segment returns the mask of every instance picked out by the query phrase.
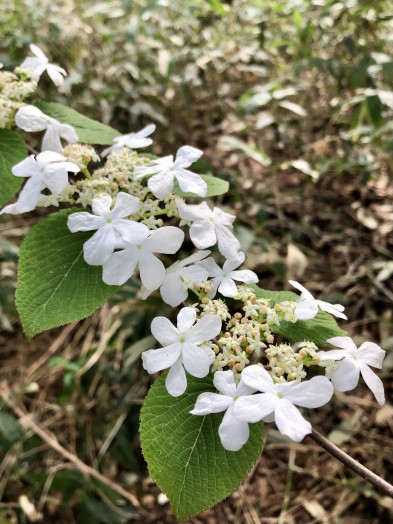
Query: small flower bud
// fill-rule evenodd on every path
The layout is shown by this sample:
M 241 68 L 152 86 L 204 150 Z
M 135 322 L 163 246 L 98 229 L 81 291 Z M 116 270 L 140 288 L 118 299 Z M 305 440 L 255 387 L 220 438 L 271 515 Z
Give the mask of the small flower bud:
M 234 367 L 236 371 L 240 371 L 238 372 L 242 371 L 243 367 L 241 363 L 236 363 Z

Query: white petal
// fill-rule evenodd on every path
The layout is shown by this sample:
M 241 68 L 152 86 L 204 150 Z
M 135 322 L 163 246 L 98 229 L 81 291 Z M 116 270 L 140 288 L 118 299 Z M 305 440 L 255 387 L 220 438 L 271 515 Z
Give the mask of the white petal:
M 177 328 L 180 333 L 184 334 L 189 331 L 194 324 L 196 319 L 196 310 L 190 307 L 185 307 L 180 310 L 177 316 Z
M 21 213 L 18 208 L 18 202 L 15 202 L 15 203 L 7 205 L 2 209 L 0 211 L 0 215 L 5 213 L 10 214 L 17 214 Z
M 196 284 L 200 284 L 205 281 L 206 281 L 208 277 L 208 273 L 207 272 L 204 268 L 197 265 L 193 265 L 188 267 L 183 268 L 179 271 L 179 275 L 183 278 L 198 283 Z
M 248 441 L 249 435 L 249 428 L 247 422 L 240 422 L 234 415 L 232 406 L 230 407 L 225 414 L 218 430 L 221 442 L 224 448 L 229 451 L 238 451 Z
M 56 121 L 54 125 L 56 126 L 57 131 L 61 137 L 65 140 L 70 143 L 74 143 L 78 142 L 79 138 L 74 128 L 70 125 L 61 123 Z
M 160 316 L 153 319 L 151 326 L 151 331 L 153 336 L 159 341 L 162 346 L 167 346 L 179 342 L 180 337 L 179 332 L 169 320 L 165 317 Z
M 213 221 L 216 225 L 219 224 L 226 227 L 230 229 L 232 229 L 232 225 L 235 219 L 236 219 L 235 215 L 230 214 L 217 207 L 216 206 L 213 210 L 212 215 Z
M 164 265 L 161 260 L 160 260 L 150 252 L 146 251 L 142 249 L 139 256 L 139 270 L 140 278 L 144 286 L 150 290 L 155 290 L 159 288 L 162 284 L 165 278 L 165 269 Z
M 347 336 L 342 336 L 344 337 L 334 337 L 330 339 L 327 340 L 328 343 L 339 348 L 346 349 L 353 351 L 354 351 L 358 350 L 355 344 L 351 338 Z
M 41 176 L 41 169 L 36 160 L 33 154 L 29 156 L 17 164 L 12 167 L 12 172 L 14 176 L 22 177 Z
M 175 166 L 184 168 L 189 166 L 203 155 L 203 151 L 194 147 L 186 145 L 179 148 L 176 155 Z
M 139 138 L 147 137 L 152 134 L 155 130 L 156 129 L 156 125 L 154 124 L 149 124 L 140 130 L 135 133 L 135 135 Z
M 42 142 L 42 150 L 47 150 L 57 152 L 61 152 L 63 148 L 60 140 L 60 136 L 55 126 L 51 124 L 49 124 L 44 135 Z
M 372 342 L 364 342 L 359 348 L 356 353 L 356 357 L 368 366 L 372 366 L 378 368 L 382 368 L 382 363 L 385 356 L 386 352 L 383 350 L 376 344 Z
M 318 311 L 318 306 L 315 300 L 310 300 L 299 298 L 295 310 L 295 314 L 298 319 L 304 321 L 309 320 L 313 318 L 317 315 Z
M 200 416 L 212 413 L 216 413 L 224 411 L 231 405 L 235 402 L 231 396 L 230 396 L 207 392 L 199 395 L 193 410 L 189 412 L 191 414 Z
M 273 412 L 280 401 L 276 394 L 266 393 L 260 393 L 258 394 L 239 397 L 236 401 L 234 407 L 234 413 L 239 420 L 255 423 L 262 420 Z
M 136 266 L 138 262 L 138 257 L 137 248 L 130 246 L 130 247 L 121 251 L 114 252 L 103 265 L 103 281 L 109 285 L 122 285 L 134 274 Z
M 227 297 L 235 297 L 238 293 L 237 287 L 235 283 L 231 278 L 227 277 L 221 280 L 221 282 L 218 287 L 218 292 Z
M 49 165 L 44 171 L 44 175 L 43 179 L 45 184 L 54 195 L 58 195 L 67 186 L 68 182 L 68 173 L 66 169 L 62 168 L 57 168 L 54 163 L 52 169 Z
M 351 358 L 347 357 L 337 363 L 337 369 L 331 372 L 328 376 L 331 380 L 333 384 L 335 390 L 343 392 L 352 390 L 357 386 L 359 379 L 359 375 L 360 371 L 359 368 Z
M 142 353 L 142 360 L 144 369 L 150 374 L 152 374 L 162 370 L 168 368 L 174 364 L 179 357 L 181 352 L 181 348 L 180 344 L 176 343 L 169 346 L 161 348 L 148 350 Z
M 243 378 L 241 378 L 236 391 L 236 396 L 240 397 L 241 396 L 246 396 L 251 395 L 256 392 L 256 390 L 246 385 L 242 379 Z
M 329 402 L 334 392 L 333 384 L 324 376 L 316 376 L 307 381 L 292 385 L 290 383 L 286 384 L 278 384 L 277 389 L 283 393 L 284 397 L 292 403 L 299 406 L 310 408 L 317 408 L 324 405 Z
M 237 392 L 237 388 L 234 379 L 233 371 L 229 370 L 227 371 L 217 371 L 214 375 L 213 383 L 217 390 L 224 395 L 230 396 L 231 397 L 235 397 Z
M 141 203 L 139 199 L 125 192 L 121 192 L 117 194 L 115 201 L 115 205 L 111 213 L 111 218 L 114 219 L 124 218 L 134 214 L 139 211 Z
M 174 176 L 173 172 L 169 171 L 163 171 L 159 173 L 152 176 L 148 181 L 148 186 L 151 192 L 159 199 L 163 199 L 168 196 L 171 192 L 173 188 L 174 180 Z
M 203 349 L 195 345 L 188 343 L 184 343 L 182 349 L 183 363 L 186 370 L 189 373 L 193 376 L 198 378 L 202 378 L 208 375 L 211 362 L 212 362 L 211 354 L 212 354 L 214 360 L 214 351 L 209 348 L 206 348 Z M 206 350 L 208 349 L 211 351 L 210 356 Z
M 212 223 L 206 220 L 198 220 L 192 224 L 190 228 L 190 238 L 194 245 L 200 249 L 204 249 L 211 246 L 215 245 L 217 240 L 215 231 L 214 227 Z
M 209 278 L 210 277 L 222 277 L 223 273 L 223 271 L 217 264 L 212 257 L 210 257 L 206 259 L 202 261 L 201 261 L 199 265 L 207 270 Z
M 115 245 L 115 234 L 112 226 L 109 224 L 101 228 L 87 241 L 83 244 L 84 258 L 89 265 L 101 265 L 105 264 L 113 253 Z
M 149 237 L 144 245 L 144 249 L 157 253 L 169 254 L 173 254 L 177 252 L 180 248 L 183 242 L 184 238 L 184 232 L 177 227 L 171 226 L 165 226 L 153 231 L 152 231 Z
M 383 405 L 385 401 L 384 387 L 381 380 L 365 363 L 361 362 L 360 364 L 360 371 L 365 382 L 374 395 L 377 401 L 381 405 Z
M 310 301 L 315 300 L 313 296 L 304 286 L 297 282 L 292 280 L 288 280 L 289 284 L 291 285 L 301 292 L 304 298 L 310 300 Z
M 160 288 L 161 296 L 165 303 L 173 307 L 177 306 L 187 299 L 188 293 L 183 288 L 181 280 L 178 274 L 169 274 L 167 273 L 164 281 Z
M 132 245 L 144 244 L 142 243 L 147 239 L 149 232 L 148 227 L 144 224 L 140 223 L 130 220 L 122 219 L 113 222 L 113 226 L 116 234 L 116 239 L 117 247 L 127 247 L 131 244 Z
M 250 270 L 242 270 L 238 271 L 232 271 L 229 276 L 234 280 L 244 282 L 247 284 L 256 283 L 260 280 L 259 279 L 255 272 L 254 272 Z
M 188 257 L 179 261 L 179 266 L 182 267 L 188 265 L 206 258 L 211 252 L 209 250 L 205 250 L 201 251 L 198 250 Z
M 200 344 L 204 342 L 212 339 L 219 335 L 222 327 L 222 322 L 221 318 L 217 315 L 204 315 L 191 329 L 188 335 L 187 340 L 195 344 Z
M 41 49 L 35 44 L 31 43 L 29 47 L 30 47 L 30 49 L 37 58 L 43 63 L 48 63 L 49 60 L 48 59 Z
M 198 220 L 208 220 L 213 217 L 213 213 L 206 202 L 202 202 L 201 204 L 195 205 L 187 205 L 179 199 L 176 202 L 178 209 L 180 217 L 185 220 L 195 221 Z
M 281 434 L 285 435 L 297 442 L 300 442 L 308 434 L 312 433 L 312 425 L 306 420 L 305 420 L 298 409 L 286 399 L 281 399 L 275 411 L 275 422 Z
M 91 214 L 87 212 L 77 212 L 70 215 L 67 223 L 69 230 L 73 233 L 80 231 L 89 231 L 98 229 L 106 224 L 103 218 Z
M 241 252 L 237 252 L 233 258 L 230 258 L 225 261 L 223 266 L 223 270 L 226 274 L 227 273 L 231 272 L 237 268 L 244 262 L 245 258 L 245 253 L 240 251 Z
M 228 258 L 232 258 L 237 256 L 237 253 L 240 248 L 240 244 L 238 240 L 231 231 L 224 226 L 216 223 L 215 226 L 215 231 L 217 236 L 218 242 L 218 248 L 221 254 Z
M 168 373 L 165 384 L 168 392 L 171 396 L 176 397 L 180 396 L 186 391 L 187 385 L 187 380 L 185 372 L 182 363 L 182 359 L 180 356 L 174 364 L 173 364 Z
M 98 198 L 94 198 L 92 201 L 92 207 L 93 213 L 100 216 L 105 215 L 110 212 L 110 208 L 112 203 L 112 199 L 109 195 L 107 195 Z
M 339 304 L 335 305 L 319 300 L 316 300 L 316 302 L 321 309 L 326 312 L 333 315 L 333 316 L 347 320 L 347 316 L 338 309 L 337 306 L 341 306 Z
M 64 84 L 64 76 L 68 76 L 67 75 L 66 71 L 62 68 L 53 64 L 48 64 L 47 69 L 48 74 L 51 79 L 56 86 L 58 87 Z
M 341 360 L 347 356 L 348 356 L 348 352 L 347 350 L 339 349 L 335 350 L 327 351 L 320 351 L 318 352 L 318 356 L 320 359 L 320 361 L 335 360 Z
M 28 179 L 23 188 L 19 196 L 18 200 L 17 207 L 20 213 L 31 211 L 35 208 L 39 199 L 40 194 L 42 187 L 42 178 L 39 176 L 35 176 Z
M 40 165 L 45 166 L 52 163 L 57 163 L 62 162 L 66 160 L 66 157 L 57 152 L 51 151 L 44 151 L 38 155 L 37 156 L 37 161 Z
M 48 122 L 48 117 L 37 108 L 31 105 L 27 105 L 19 109 L 15 115 L 15 122 L 17 126 L 25 131 L 30 132 L 35 132 L 42 131 L 47 128 Z
M 244 383 L 248 386 L 258 391 L 269 393 L 276 395 L 276 389 L 272 379 L 268 372 L 262 367 L 258 365 L 252 365 L 245 368 L 242 372 L 241 377 Z
M 185 169 L 177 169 L 174 173 L 177 180 L 179 184 L 181 190 L 186 193 L 188 192 L 196 194 L 202 197 L 205 197 L 207 192 L 207 184 L 200 176 Z

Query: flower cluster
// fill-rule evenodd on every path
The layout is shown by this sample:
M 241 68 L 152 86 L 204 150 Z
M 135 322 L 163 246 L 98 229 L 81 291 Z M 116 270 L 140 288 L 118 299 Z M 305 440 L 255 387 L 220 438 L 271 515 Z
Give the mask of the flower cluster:
M 383 384 L 370 367 L 381 368 L 385 352 L 374 343 L 366 342 L 358 349 L 349 337 L 334 337 L 327 341 L 337 349 L 322 352 L 313 341 L 297 336 L 295 346 L 282 338 L 294 324 L 299 328 L 297 333 L 306 333 L 314 319 L 329 314 L 345 320 L 344 306 L 317 300 L 300 282 L 288 281 L 302 294 L 294 300 L 275 300 L 257 287 L 258 277 L 251 269 L 238 269 L 246 260 L 233 230 L 235 216 L 206 202 L 188 203 L 187 198 L 205 198 L 209 186 L 204 177 L 189 169 L 204 153 L 198 148 L 184 144 L 175 154 L 153 159 L 136 151 L 152 144 L 153 124 L 114 139 L 114 143 L 99 154 L 93 147 L 81 144 L 74 128 L 45 114 L 34 105 L 26 105 L 21 101 L 36 88 L 36 82 L 45 71 L 57 86 L 62 85 L 67 72 L 51 63 L 37 46 L 31 45 L 34 57 L 26 58 L 17 74 L 0 71 L 0 127 L 14 126 L 26 132 L 43 132 L 42 153 L 30 156 L 13 167 L 12 173 L 27 180 L 16 202 L 5 207 L 0 213 L 21 213 L 32 211 L 38 205 L 46 206 L 66 203 L 83 207 L 68 216 L 68 227 L 71 233 L 88 230 L 92 234 L 83 247 L 84 259 L 88 265 L 102 266 L 102 280 L 109 285 L 121 285 L 138 272 L 141 283 L 141 298 L 145 300 L 152 292 L 159 292 L 164 302 L 174 308 L 184 306 L 178 311 L 176 328 L 166 317 L 155 317 L 151 326 L 152 333 L 162 347 L 142 353 L 143 368 L 150 374 L 169 368 L 165 383 L 169 394 L 178 398 L 187 390 L 187 371 L 192 377 L 203 378 L 212 372 L 217 393 L 206 392 L 199 395 L 191 415 L 196 416 L 225 412 L 218 432 L 224 449 L 238 451 L 248 440 L 250 423 L 274 421 L 281 433 L 298 442 L 311 432 L 311 425 L 301 414 L 298 407 L 317 408 L 327 403 L 335 392 L 355 389 L 361 375 L 379 403 L 384 403 Z M 189 256 L 172 260 L 170 256 L 179 253 L 187 235 L 195 248 Z M 306 380 L 309 368 L 313 368 L 313 377 Z

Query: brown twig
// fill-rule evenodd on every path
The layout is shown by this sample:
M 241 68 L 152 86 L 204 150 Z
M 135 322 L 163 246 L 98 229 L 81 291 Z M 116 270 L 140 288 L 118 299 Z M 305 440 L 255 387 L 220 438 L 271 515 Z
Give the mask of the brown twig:
M 344 452 L 316 430 L 312 428 L 312 432 L 309 436 L 323 448 L 345 465 L 352 469 L 356 473 L 375 486 L 376 488 L 392 498 L 393 498 L 393 485 L 392 485 L 374 473 Z
M 129 502 L 136 508 L 141 509 L 138 499 L 119 485 L 106 477 L 93 468 L 84 463 L 76 456 L 63 447 L 57 440 L 56 437 L 43 429 L 34 421 L 31 414 L 25 412 L 18 406 L 15 403 L 4 390 L 0 390 L 0 395 L 9 408 L 13 411 L 18 418 L 22 426 L 33 431 L 45 442 L 53 449 L 74 465 L 83 475 L 93 477 L 117 493 L 122 497 Z

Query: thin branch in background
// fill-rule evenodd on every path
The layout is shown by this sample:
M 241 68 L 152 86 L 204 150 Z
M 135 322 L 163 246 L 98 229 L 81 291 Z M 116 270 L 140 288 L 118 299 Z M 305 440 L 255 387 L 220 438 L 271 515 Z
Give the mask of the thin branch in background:
M 314 428 L 309 436 L 312 439 L 328 452 L 363 478 L 375 486 L 379 490 L 393 499 L 393 485 L 392 485 L 374 473 L 354 459 L 331 442 Z

